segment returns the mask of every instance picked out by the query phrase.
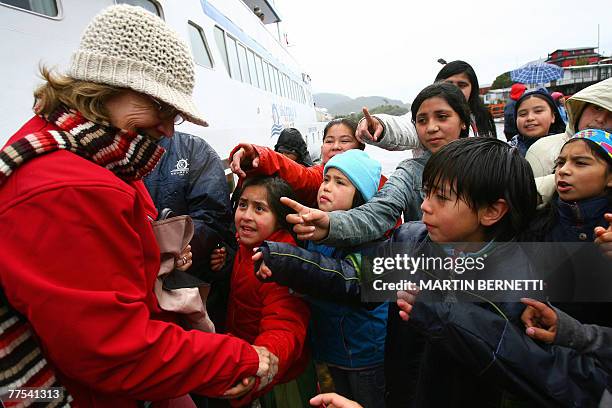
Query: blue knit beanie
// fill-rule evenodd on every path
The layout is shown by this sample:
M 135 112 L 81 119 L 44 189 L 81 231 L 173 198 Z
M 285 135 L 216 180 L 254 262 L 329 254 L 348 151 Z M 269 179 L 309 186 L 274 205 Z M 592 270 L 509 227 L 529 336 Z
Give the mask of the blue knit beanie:
M 364 151 L 357 149 L 351 149 L 333 157 L 327 162 L 324 168 L 324 175 L 331 168 L 336 168 L 342 172 L 351 182 L 356 189 L 360 192 L 366 202 L 373 197 L 377 191 L 380 182 L 381 172 L 381 166 L 379 162 L 373 159 Z

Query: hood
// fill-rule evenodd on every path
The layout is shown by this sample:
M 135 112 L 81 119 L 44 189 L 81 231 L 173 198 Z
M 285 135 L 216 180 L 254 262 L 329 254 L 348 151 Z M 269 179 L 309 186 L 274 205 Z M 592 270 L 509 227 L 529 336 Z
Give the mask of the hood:
M 313 165 L 305 142 L 299 130 L 292 128 L 285 128 L 280 134 L 274 149 L 277 152 L 282 153 L 286 152 L 296 154 L 298 158 L 297 162 L 308 167 Z
M 587 103 L 591 103 L 602 107 L 612 112 L 612 78 L 610 78 L 590 86 L 578 92 L 568 99 L 566 101 L 566 108 L 568 116 L 568 123 L 566 133 L 571 137 L 577 132 L 577 121 L 581 115 Z
M 524 93 L 527 88 L 524 84 L 520 83 L 517 83 L 512 85 L 510 92 L 510 98 L 515 101 L 517 101 Z

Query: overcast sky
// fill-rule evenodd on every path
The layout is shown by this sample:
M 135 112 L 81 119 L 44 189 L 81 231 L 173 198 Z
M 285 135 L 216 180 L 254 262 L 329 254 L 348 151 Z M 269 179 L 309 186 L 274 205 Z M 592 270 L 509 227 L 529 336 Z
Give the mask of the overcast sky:
M 506 0 L 500 1 L 438 0 L 378 0 L 374 1 L 352 0 L 275 0 L 291 45 L 289 49 L 312 79 L 313 92 L 343 93 L 351 97 L 378 95 L 410 102 L 422 88 L 432 82 L 441 65 L 435 61 L 441 57 L 448 61 L 459 59 L 469 62 L 476 71 L 480 84 L 490 84 L 497 75 L 517 67 L 529 61 L 541 58 L 558 48 L 597 47 L 597 24 L 600 23 L 600 52 L 608 56 L 612 54 L 612 9 L 610 0 Z

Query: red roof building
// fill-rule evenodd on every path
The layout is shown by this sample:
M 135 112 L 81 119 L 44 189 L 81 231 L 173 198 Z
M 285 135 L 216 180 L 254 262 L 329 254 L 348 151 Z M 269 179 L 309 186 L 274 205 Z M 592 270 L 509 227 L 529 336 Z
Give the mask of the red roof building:
M 587 65 L 594 64 L 601 60 L 602 56 L 598 53 L 595 52 L 595 47 L 581 47 L 583 48 L 558 49 L 549 54 L 546 62 L 563 67 L 575 66 L 579 61 L 584 63 L 580 65 Z

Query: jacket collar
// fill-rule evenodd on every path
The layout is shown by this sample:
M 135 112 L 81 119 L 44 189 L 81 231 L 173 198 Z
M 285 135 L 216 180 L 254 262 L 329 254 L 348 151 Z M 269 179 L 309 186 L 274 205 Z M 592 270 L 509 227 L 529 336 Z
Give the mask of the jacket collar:
M 596 223 L 601 219 L 602 219 L 605 212 L 609 211 L 609 200 L 607 196 L 605 196 L 574 202 L 567 202 L 558 197 L 559 219 L 562 224 L 577 225 L 588 225 Z

